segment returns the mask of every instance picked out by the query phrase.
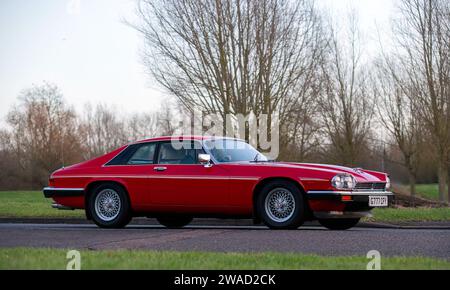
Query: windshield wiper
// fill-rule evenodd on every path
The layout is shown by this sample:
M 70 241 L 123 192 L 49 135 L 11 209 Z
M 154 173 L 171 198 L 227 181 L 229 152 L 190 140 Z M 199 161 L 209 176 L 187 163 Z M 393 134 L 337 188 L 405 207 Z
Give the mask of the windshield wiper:
M 261 155 L 262 154 L 258 152 L 255 156 L 253 160 L 254 161 L 248 161 L 253 163 L 263 162 L 267 162 L 267 160 L 260 160 L 259 158 Z
M 260 160 L 260 158 L 259 158 L 262 154 L 258 152 L 255 156 L 253 160 L 252 161 L 248 161 L 248 162 L 255 163 L 264 162 L 268 162 L 273 163 L 277 161 L 275 160 L 270 160 L 266 158 L 263 158 L 266 160 Z

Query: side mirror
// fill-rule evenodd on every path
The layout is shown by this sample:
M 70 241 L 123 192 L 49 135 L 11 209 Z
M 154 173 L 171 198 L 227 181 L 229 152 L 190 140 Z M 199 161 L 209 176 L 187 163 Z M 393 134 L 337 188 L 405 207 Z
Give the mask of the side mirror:
M 211 158 L 212 157 L 208 154 L 199 154 L 198 157 L 198 161 L 206 167 L 212 167 Z

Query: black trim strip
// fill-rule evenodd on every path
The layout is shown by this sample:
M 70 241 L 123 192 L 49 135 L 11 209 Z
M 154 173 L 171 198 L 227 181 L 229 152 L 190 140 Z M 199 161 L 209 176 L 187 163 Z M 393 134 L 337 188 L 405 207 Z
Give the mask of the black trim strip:
M 341 197 L 346 194 L 332 194 L 322 193 L 319 193 L 315 194 L 308 194 L 307 196 L 308 200 L 333 200 L 340 201 L 345 202 L 343 203 L 360 202 L 368 202 L 369 200 L 369 196 L 387 196 L 388 198 L 389 204 L 393 203 L 395 197 L 396 196 L 391 193 L 369 195 L 371 194 L 363 195 L 353 195 L 350 193 L 346 195 L 353 197 L 352 198 L 351 201 L 341 201 Z
M 44 196 L 47 198 L 60 197 L 73 197 L 84 196 L 85 192 L 84 189 L 80 188 L 55 188 L 47 187 L 43 189 Z

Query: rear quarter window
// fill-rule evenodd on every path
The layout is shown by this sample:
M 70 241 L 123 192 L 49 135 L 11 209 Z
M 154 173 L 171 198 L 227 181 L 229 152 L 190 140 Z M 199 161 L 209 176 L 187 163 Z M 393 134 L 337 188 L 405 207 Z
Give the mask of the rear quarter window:
M 149 164 L 153 164 L 153 158 L 148 157 L 154 155 L 157 143 L 147 143 L 143 144 L 136 144 L 130 145 L 104 166 L 125 165 L 132 165 Z

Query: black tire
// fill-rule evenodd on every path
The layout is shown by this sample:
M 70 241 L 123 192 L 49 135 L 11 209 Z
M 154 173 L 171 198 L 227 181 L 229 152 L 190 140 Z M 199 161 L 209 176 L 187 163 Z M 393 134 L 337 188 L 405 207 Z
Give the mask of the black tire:
M 168 228 L 173 229 L 177 229 L 182 228 L 192 222 L 193 218 L 189 216 L 165 216 L 163 217 L 158 217 L 156 218 L 160 224 Z
M 260 191 L 256 199 L 256 206 L 257 216 L 263 221 L 265 225 L 272 229 L 296 229 L 302 225 L 306 216 L 307 208 L 303 194 L 297 186 L 291 182 L 283 180 L 272 181 L 265 185 Z M 266 207 L 266 200 L 269 201 L 268 196 L 279 192 L 292 193 L 288 196 L 290 201 L 292 196 L 296 204 L 292 206 L 294 210 L 287 210 L 290 214 L 283 218 L 287 220 L 275 220 L 274 214 L 269 212 L 271 210 Z
M 131 213 L 130 204 L 127 192 L 120 186 L 116 184 L 112 183 L 103 183 L 93 189 L 88 199 L 88 206 L 89 214 L 92 218 L 95 224 L 102 228 L 123 228 L 131 221 L 132 217 Z M 120 200 L 120 205 L 117 206 L 118 209 L 115 215 L 111 220 L 103 218 L 101 214 L 97 213 L 96 206 L 96 202 L 97 198 L 100 194 L 109 191 L 116 197 Z M 117 195 L 113 194 L 117 192 Z M 102 210 L 98 210 L 99 212 Z
M 323 226 L 331 230 L 346 230 L 351 228 L 357 225 L 360 220 L 359 218 L 347 219 L 341 219 L 338 218 L 334 219 L 319 219 L 319 223 Z

